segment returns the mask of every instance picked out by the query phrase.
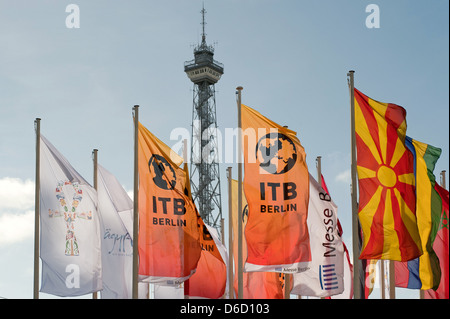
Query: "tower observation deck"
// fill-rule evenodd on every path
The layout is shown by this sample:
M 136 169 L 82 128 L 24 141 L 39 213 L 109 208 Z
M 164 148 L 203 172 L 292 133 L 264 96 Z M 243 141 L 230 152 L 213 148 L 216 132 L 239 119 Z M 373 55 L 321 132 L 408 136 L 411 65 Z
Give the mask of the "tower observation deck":
M 216 228 L 221 234 L 220 226 L 222 217 L 220 182 L 216 111 L 215 85 L 220 79 L 223 73 L 223 65 L 214 59 L 214 47 L 206 44 L 205 23 L 205 10 L 203 7 L 202 12 L 202 42 L 194 48 L 194 59 L 184 63 L 184 70 L 190 80 L 194 83 L 193 94 L 192 125 L 190 163 L 190 178 L 192 190 L 192 196 L 202 218 L 205 223 Z

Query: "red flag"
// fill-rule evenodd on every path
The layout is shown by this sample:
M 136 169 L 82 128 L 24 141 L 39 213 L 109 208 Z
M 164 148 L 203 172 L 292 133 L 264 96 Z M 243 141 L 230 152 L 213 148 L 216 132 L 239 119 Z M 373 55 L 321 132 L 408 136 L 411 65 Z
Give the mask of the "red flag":
M 445 189 L 436 183 L 435 184 L 435 189 L 439 194 L 442 200 L 442 209 L 440 225 L 433 245 L 433 248 L 439 259 L 441 270 L 441 280 L 437 290 L 435 292 L 431 289 L 425 291 L 425 299 L 449 299 L 449 224 L 448 220 L 449 206 L 449 192 Z

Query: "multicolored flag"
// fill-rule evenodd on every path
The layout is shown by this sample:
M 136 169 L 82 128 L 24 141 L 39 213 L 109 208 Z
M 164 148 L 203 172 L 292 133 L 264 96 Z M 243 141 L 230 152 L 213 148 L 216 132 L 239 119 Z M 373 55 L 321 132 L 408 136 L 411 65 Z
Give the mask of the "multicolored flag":
M 187 172 L 178 166 L 181 162 L 179 156 L 157 138 L 139 122 L 138 132 L 139 208 L 139 237 L 138 241 L 139 257 L 139 273 L 141 281 L 155 283 L 162 285 L 177 285 L 187 279 L 194 273 L 201 254 L 200 235 L 198 222 L 199 216 L 190 197 L 187 183 L 188 177 Z
M 243 299 L 284 299 L 284 279 L 283 274 L 271 272 L 243 272 Z M 235 270 L 238 270 L 238 218 L 239 214 L 238 209 L 238 180 L 232 180 L 232 210 L 233 246 L 233 250 Z M 243 205 L 242 203 L 243 211 L 239 213 L 242 214 L 243 220 L 242 230 L 243 228 L 244 230 L 247 223 L 248 213 L 248 205 L 244 194 L 243 192 L 242 197 Z M 245 238 L 242 238 L 242 242 L 243 260 L 245 261 L 247 254 L 247 247 Z M 236 274 L 234 277 L 234 285 L 235 295 L 238 296 L 238 279 Z
M 309 175 L 306 163 L 306 154 L 295 132 L 279 125 L 247 106 L 242 105 L 241 115 L 242 119 L 244 163 L 244 189 L 249 208 L 249 214 L 245 232 L 248 252 L 244 272 L 261 271 L 266 271 L 286 273 L 296 273 L 306 270 L 311 259 L 308 228 L 307 223 L 309 192 Z
M 435 165 L 441 154 L 441 149 L 418 141 L 410 138 L 406 136 L 406 144 L 414 156 L 416 184 L 416 214 L 418 227 L 423 253 L 419 258 L 407 262 L 407 265 L 396 265 L 396 285 L 400 287 L 411 288 L 420 288 L 424 290 L 433 289 L 437 289 L 440 282 L 441 272 L 438 258 L 433 249 L 433 245 L 439 225 L 442 209 L 442 201 L 438 193 L 434 188 L 435 182 L 434 169 Z
M 310 191 L 307 223 L 310 236 L 312 260 L 309 269 L 303 272 L 293 275 L 294 281 L 293 287 L 291 293 L 306 296 L 326 297 L 339 294 L 344 291 L 344 249 L 341 237 L 338 233 L 337 222 L 337 207 L 328 194 L 310 174 L 309 178 L 310 184 Z
M 358 214 L 363 234 L 363 245 L 359 259 L 384 259 L 402 261 L 407 261 L 418 257 L 422 254 L 421 243 L 417 224 L 414 169 L 414 157 L 405 145 L 406 131 L 406 112 L 404 108 L 394 104 L 377 102 L 354 88 L 355 102 L 355 126 L 357 153 L 357 168 L 359 183 L 359 210 Z
M 67 160 L 45 137 L 41 135 L 40 146 L 40 257 L 42 261 L 42 278 L 40 291 L 46 293 L 64 297 L 80 296 L 102 290 L 102 273 L 100 227 L 99 217 L 97 213 L 97 192 L 71 165 Z
M 433 244 L 433 248 L 439 259 L 441 272 L 441 278 L 439 286 L 435 291 L 431 289 L 425 291 L 425 299 L 449 299 L 449 222 L 448 218 L 449 212 L 449 192 L 437 183 L 433 186 L 441 198 L 442 202 L 441 218 L 435 239 Z

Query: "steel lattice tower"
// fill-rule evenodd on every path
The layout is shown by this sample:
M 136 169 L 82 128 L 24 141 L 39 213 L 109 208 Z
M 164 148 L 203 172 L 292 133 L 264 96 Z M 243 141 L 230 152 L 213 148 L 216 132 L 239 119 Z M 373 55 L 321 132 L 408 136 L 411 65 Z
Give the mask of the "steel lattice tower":
M 216 228 L 221 234 L 220 226 L 222 217 L 218 146 L 217 131 L 215 85 L 223 73 L 223 65 L 213 59 L 214 53 L 214 47 L 206 45 L 205 22 L 205 9 L 201 9 L 202 17 L 202 42 L 194 48 L 194 59 L 184 63 L 184 70 L 189 78 L 194 83 L 193 96 L 192 127 L 190 165 L 190 178 L 192 190 L 192 195 L 203 221 L 207 224 Z

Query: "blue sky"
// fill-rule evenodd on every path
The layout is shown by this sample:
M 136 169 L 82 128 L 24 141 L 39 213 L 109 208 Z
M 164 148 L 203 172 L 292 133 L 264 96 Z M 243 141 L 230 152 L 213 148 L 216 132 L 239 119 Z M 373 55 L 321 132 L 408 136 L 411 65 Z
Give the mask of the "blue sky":
M 350 114 L 347 72 L 355 69 L 355 86 L 373 99 L 402 105 L 407 111 L 408 136 L 443 149 L 435 170 L 437 181 L 442 170 L 448 171 L 449 155 L 449 67 L 448 0 L 400 0 L 394 1 L 370 0 L 308 1 L 286 0 L 231 0 L 103 1 L 0 0 L 0 213 L 0 272 L 0 296 L 11 298 L 32 298 L 32 290 L 35 153 L 34 118 L 41 117 L 41 131 L 88 181 L 92 181 L 92 149 L 98 148 L 99 163 L 114 174 L 128 191 L 133 187 L 133 138 L 132 105 L 140 104 L 140 121 L 170 147 L 179 141 L 170 139 L 171 132 L 178 127 L 190 130 L 192 111 L 192 85 L 183 70 L 183 62 L 193 59 L 193 46 L 201 41 L 201 6 L 205 3 L 207 43 L 215 45 L 215 59 L 224 64 L 224 74 L 216 86 L 217 115 L 219 130 L 237 127 L 235 88 L 243 85 L 242 102 L 278 123 L 295 130 L 306 152 L 310 172 L 316 176 L 315 158 L 322 155 L 322 171 L 334 201 L 339 207 L 338 215 L 343 225 L 345 242 L 351 246 L 350 195 Z M 73 2 L 80 8 L 80 28 L 67 29 L 65 8 Z M 366 28 L 366 7 L 376 3 L 380 10 L 380 28 Z M 237 164 L 224 162 L 221 166 L 223 212 L 227 212 L 226 167 L 232 166 L 237 179 Z M 419 295 L 397 289 L 405 298 Z

